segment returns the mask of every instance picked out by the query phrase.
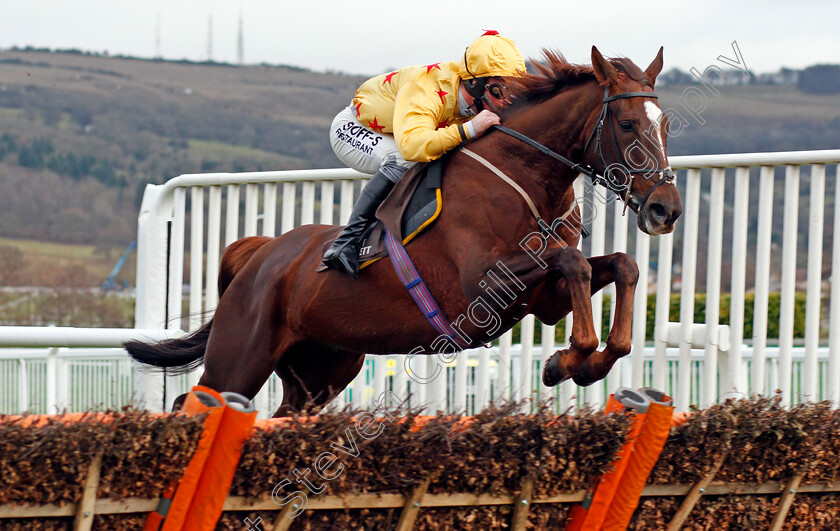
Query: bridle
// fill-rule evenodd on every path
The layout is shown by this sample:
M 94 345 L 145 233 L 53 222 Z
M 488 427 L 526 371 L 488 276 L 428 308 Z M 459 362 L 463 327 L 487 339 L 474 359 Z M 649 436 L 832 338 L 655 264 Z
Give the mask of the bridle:
M 630 177 L 630 183 L 619 183 L 612 179 L 598 174 L 596 170 L 588 165 L 575 163 L 536 141 L 510 128 L 498 124 L 491 127 L 529 145 L 542 153 L 555 159 L 575 170 L 588 176 L 595 185 L 601 185 L 618 195 L 628 206 L 631 196 L 632 180 L 636 174 L 659 174 L 660 178 L 647 192 L 638 204 L 637 208 L 640 213 L 648 199 L 657 188 L 663 184 L 675 182 L 675 175 L 670 168 L 648 168 L 632 169 L 627 163 L 619 147 L 612 121 L 609 120 L 613 146 L 620 159 L 619 164 Z M 601 111 L 596 125 L 589 137 L 584 147 L 584 158 L 593 139 L 595 139 L 595 149 L 605 169 L 611 167 L 607 164 L 603 154 L 601 138 L 605 122 L 610 118 L 610 112 L 609 103 L 616 100 L 636 97 L 659 98 L 655 92 L 630 92 L 609 96 L 609 89 L 605 88 Z
M 638 97 L 659 99 L 655 92 L 629 92 L 610 96 L 608 87 L 605 87 L 602 108 L 596 125 L 589 137 L 584 147 L 584 157 L 587 152 L 592 139 L 595 138 L 595 148 L 605 170 L 611 166 L 607 164 L 603 152 L 601 138 L 605 122 L 609 123 L 613 147 L 619 159 L 618 164 L 630 176 L 630 180 L 627 184 L 618 183 L 606 176 L 600 178 L 612 184 L 608 188 L 620 196 L 620 190 L 626 186 L 626 195 L 622 198 L 627 205 L 630 198 L 630 193 L 635 175 L 640 174 L 646 175 L 659 174 L 660 178 L 648 191 L 639 203 L 638 208 L 640 210 L 654 191 L 663 184 L 675 182 L 675 175 L 670 168 L 635 168 L 628 164 L 618 144 L 613 123 L 610 119 L 610 110 L 609 103 L 616 100 Z

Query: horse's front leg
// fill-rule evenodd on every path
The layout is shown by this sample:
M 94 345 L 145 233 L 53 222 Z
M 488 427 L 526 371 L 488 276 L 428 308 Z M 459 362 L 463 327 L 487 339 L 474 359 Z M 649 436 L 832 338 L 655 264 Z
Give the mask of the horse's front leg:
M 576 384 L 585 386 L 605 378 L 617 360 L 631 352 L 633 304 L 635 291 L 639 276 L 638 266 L 630 256 L 624 253 L 617 253 L 608 256 L 593 258 L 588 260 L 593 270 L 593 285 L 596 278 L 602 283 L 602 287 L 614 282 L 616 287 L 616 302 L 614 320 L 603 351 L 596 351 L 586 359 L 573 378 Z
M 543 382 L 548 386 L 552 386 L 572 377 L 578 385 L 589 385 L 605 377 L 616 361 L 630 352 L 631 344 L 633 298 L 638 277 L 638 269 L 634 260 L 626 253 L 616 253 L 611 255 L 591 258 L 587 261 L 591 269 L 590 293 L 595 293 L 611 283 L 616 283 L 616 310 L 613 325 L 608 336 L 606 347 L 602 352 L 590 352 L 587 356 L 581 357 L 578 349 L 573 348 L 576 329 L 574 325 L 569 349 L 558 350 L 546 363 L 543 375 Z M 583 315 L 568 303 L 573 287 L 566 279 L 562 279 L 543 291 L 533 311 L 541 321 L 554 324 L 567 314 L 571 308 L 575 325 L 580 317 L 592 322 L 591 304 L 587 314 Z
M 518 253 L 499 260 L 512 275 L 505 286 L 505 291 L 513 293 L 517 290 L 536 289 L 536 296 L 531 299 L 528 311 L 547 323 L 556 322 L 571 310 L 574 318 L 569 348 L 557 353 L 546 366 L 543 378 L 545 384 L 551 386 L 575 375 L 589 355 L 597 349 L 599 343 L 594 327 L 591 300 L 592 268 L 578 248 L 570 247 L 562 248 L 556 247 L 547 250 L 540 256 L 541 260 L 536 262 L 529 254 Z M 468 297 L 483 294 L 475 288 L 476 270 L 467 272 L 463 286 Z M 550 299 L 554 305 L 545 304 L 546 299 Z
M 558 352 L 547 361 L 543 374 L 544 385 L 552 386 L 575 375 L 586 360 L 597 348 L 599 343 L 594 326 L 591 299 L 594 269 L 583 255 L 577 248 L 569 247 L 562 249 L 554 249 L 550 260 L 545 261 L 559 273 L 556 280 L 549 279 L 531 309 L 544 322 L 555 323 L 570 311 L 573 313 L 573 326 L 568 348 Z

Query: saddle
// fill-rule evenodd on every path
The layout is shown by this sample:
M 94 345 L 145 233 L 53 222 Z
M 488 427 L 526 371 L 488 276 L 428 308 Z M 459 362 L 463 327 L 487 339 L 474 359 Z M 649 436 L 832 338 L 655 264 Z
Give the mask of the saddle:
M 441 184 L 443 172 L 448 160 L 448 155 L 434 161 L 424 164 L 417 164 L 407 171 L 376 211 L 377 220 L 366 229 L 361 238 L 359 257 L 360 270 L 389 255 L 385 243 L 385 228 L 405 246 L 435 221 L 441 212 L 442 206 Z M 332 241 L 327 241 L 324 248 L 328 248 Z

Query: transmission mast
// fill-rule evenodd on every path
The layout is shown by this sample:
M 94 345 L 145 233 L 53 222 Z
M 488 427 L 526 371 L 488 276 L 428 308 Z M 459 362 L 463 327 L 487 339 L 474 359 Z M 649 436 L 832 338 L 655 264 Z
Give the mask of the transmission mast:
M 239 66 L 244 65 L 244 42 L 243 21 L 242 12 L 240 9 L 239 18 L 238 32 L 237 47 L 237 59 Z
M 207 61 L 212 63 L 213 58 L 212 51 L 213 53 L 212 40 L 212 15 L 208 15 L 208 25 L 207 48 Z
M 161 38 L 160 17 L 160 13 L 157 14 L 156 27 L 155 52 L 155 59 L 162 59 L 161 48 Z

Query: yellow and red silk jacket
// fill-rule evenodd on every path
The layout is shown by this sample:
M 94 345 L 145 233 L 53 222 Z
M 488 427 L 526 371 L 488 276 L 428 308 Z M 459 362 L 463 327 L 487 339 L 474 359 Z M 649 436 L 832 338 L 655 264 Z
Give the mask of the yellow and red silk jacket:
M 470 118 L 460 116 L 458 108 L 459 62 L 441 62 L 420 66 L 412 66 L 371 78 L 359 87 L 353 100 L 358 122 L 378 132 L 390 134 L 394 136 L 403 158 L 408 161 L 427 162 L 438 158 L 468 138 L 467 128 L 463 125 Z

